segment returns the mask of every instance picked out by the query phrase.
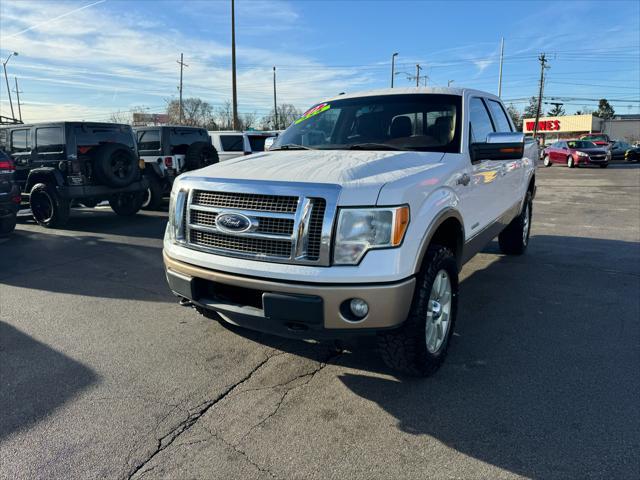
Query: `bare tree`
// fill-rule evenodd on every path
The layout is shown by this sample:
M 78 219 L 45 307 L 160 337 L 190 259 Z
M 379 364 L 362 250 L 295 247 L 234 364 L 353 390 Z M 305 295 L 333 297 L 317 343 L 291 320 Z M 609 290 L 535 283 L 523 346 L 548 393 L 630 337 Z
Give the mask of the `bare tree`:
M 278 105 L 277 110 L 278 113 L 277 118 L 277 125 L 276 125 L 273 108 L 270 113 L 262 118 L 261 123 L 261 128 L 266 130 L 271 129 L 285 129 L 298 118 L 301 116 L 302 112 L 292 104 L 283 103 L 283 104 Z
M 183 99 L 183 119 L 182 124 L 189 126 L 209 126 L 215 123 L 213 109 L 209 103 L 199 98 L 191 98 Z M 167 106 L 167 113 L 169 117 L 169 121 L 176 124 L 180 123 L 180 119 L 179 104 L 178 100 L 169 100 Z
M 233 130 L 233 115 L 231 103 L 228 99 L 221 106 L 216 109 L 215 114 L 215 119 L 218 126 L 220 130 Z

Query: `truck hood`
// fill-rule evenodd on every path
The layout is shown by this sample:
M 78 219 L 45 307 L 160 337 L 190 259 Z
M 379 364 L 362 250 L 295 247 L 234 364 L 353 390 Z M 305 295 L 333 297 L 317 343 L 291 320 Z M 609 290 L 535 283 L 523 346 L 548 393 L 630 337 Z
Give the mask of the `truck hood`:
M 188 174 L 190 176 L 207 177 L 219 179 L 263 181 L 268 182 L 287 182 L 337 185 L 341 187 L 340 205 L 352 205 L 375 204 L 380 190 L 384 185 L 435 167 L 439 164 L 445 154 L 438 152 L 389 151 L 298 150 L 293 151 L 279 151 L 259 153 L 222 162 Z

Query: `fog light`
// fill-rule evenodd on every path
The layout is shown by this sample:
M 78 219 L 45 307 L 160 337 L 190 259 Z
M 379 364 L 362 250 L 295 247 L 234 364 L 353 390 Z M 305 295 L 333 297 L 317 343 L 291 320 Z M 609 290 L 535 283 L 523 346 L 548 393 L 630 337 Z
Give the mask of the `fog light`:
M 359 319 L 364 318 L 368 314 L 369 310 L 368 304 L 362 299 L 355 298 L 350 301 L 350 309 L 352 314 Z

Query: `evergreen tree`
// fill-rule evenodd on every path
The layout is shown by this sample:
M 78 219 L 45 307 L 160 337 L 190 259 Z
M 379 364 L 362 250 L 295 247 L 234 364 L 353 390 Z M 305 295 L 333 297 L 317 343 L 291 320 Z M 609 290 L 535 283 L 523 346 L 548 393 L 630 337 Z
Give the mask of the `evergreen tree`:
M 593 114 L 603 119 L 609 119 L 613 117 L 615 113 L 614 109 L 606 99 L 599 99 L 598 111 Z

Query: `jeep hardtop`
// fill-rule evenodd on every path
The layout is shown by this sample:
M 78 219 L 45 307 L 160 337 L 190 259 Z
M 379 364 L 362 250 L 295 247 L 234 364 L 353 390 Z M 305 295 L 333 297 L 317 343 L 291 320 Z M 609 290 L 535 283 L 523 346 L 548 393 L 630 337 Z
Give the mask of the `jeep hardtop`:
M 0 129 L 0 145 L 13 159 L 16 169 L 15 178 L 23 193 L 24 200 L 28 202 L 35 220 L 41 225 L 47 227 L 61 227 L 68 221 L 71 206 L 74 201 L 90 207 L 106 199 L 116 214 L 127 216 L 135 214 L 141 207 L 147 185 L 142 179 L 134 136 L 130 126 L 110 123 L 80 122 L 52 122 L 35 124 L 14 125 Z
M 172 188 L 168 226 L 163 243 L 167 280 L 173 292 L 204 315 L 251 329 L 304 339 L 333 339 L 351 335 L 376 334 L 384 360 L 392 367 L 412 375 L 426 376 L 436 371 L 446 355 L 456 322 L 460 267 L 497 235 L 503 253 L 519 255 L 525 251 L 529 242 L 538 147 L 516 130 L 499 97 L 477 90 L 446 88 L 386 89 L 336 97 L 313 106 L 279 136 L 270 151 L 223 162 L 179 177 Z
M 143 208 L 154 209 L 159 207 L 165 195 L 169 195 L 175 177 L 182 173 L 204 167 L 218 162 L 218 153 L 211 143 L 211 139 L 206 129 L 197 127 L 183 126 L 148 126 L 133 128 L 136 135 L 140 159 L 144 161 L 144 175 L 149 184 Z

